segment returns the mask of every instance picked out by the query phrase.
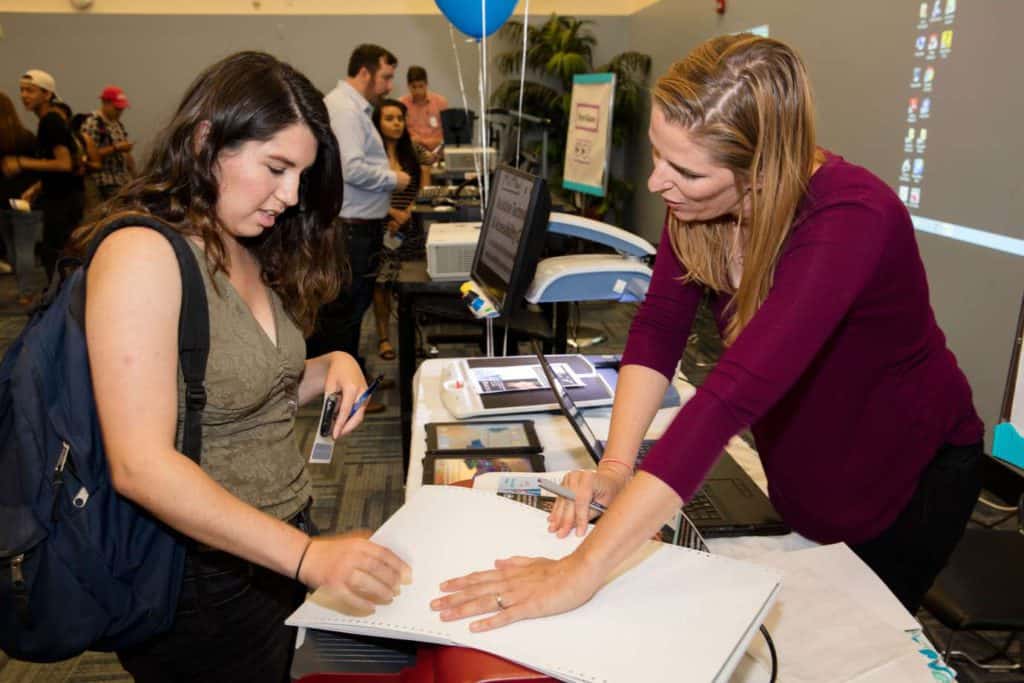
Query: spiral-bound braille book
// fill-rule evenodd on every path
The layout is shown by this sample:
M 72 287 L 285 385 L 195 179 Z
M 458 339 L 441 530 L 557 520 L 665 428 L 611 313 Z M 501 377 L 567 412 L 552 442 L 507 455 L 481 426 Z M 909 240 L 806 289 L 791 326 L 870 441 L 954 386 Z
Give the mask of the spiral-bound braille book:
M 546 513 L 489 492 L 450 486 L 424 486 L 378 530 L 372 539 L 392 549 L 412 566 L 413 579 L 390 604 L 365 617 L 348 616 L 330 608 L 331 599 L 317 591 L 287 621 L 292 625 L 351 633 L 463 646 L 486 651 L 562 680 L 613 683 L 643 681 L 726 681 L 778 594 L 780 573 L 747 563 L 651 541 L 620 568 L 587 604 L 565 614 L 524 621 L 487 633 L 470 633 L 470 619 L 443 623 L 428 603 L 442 594 L 438 586 L 445 580 L 492 567 L 495 559 L 518 555 L 558 558 L 571 552 L 583 540 L 571 535 L 563 540 L 547 532 Z

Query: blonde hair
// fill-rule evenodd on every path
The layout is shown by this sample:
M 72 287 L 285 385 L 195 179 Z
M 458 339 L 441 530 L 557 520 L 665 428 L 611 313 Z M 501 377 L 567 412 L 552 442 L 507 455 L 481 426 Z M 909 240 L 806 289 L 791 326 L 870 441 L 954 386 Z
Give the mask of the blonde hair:
M 816 155 L 813 100 L 806 70 L 796 51 L 781 42 L 746 34 L 716 37 L 697 47 L 659 79 L 653 92 L 654 102 L 668 122 L 685 127 L 699 145 L 706 149 L 714 163 L 733 170 L 741 198 L 749 190 L 751 217 L 743 237 L 743 274 L 739 287 L 733 287 L 728 276 L 729 252 L 734 225 L 731 221 L 685 223 L 670 215 L 669 233 L 673 249 L 684 270 L 683 282 L 696 282 L 717 291 L 733 294 L 728 307 L 732 314 L 726 330 L 726 343 L 730 345 L 758 311 L 772 287 L 775 269 L 814 164 Z

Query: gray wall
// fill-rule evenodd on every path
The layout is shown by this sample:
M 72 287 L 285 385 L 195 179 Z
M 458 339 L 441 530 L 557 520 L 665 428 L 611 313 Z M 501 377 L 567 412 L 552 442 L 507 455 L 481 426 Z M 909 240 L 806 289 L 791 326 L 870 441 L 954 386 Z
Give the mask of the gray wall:
M 363 42 L 377 43 L 391 49 L 400 60 L 394 95 L 405 94 L 405 67 L 415 63 L 427 68 L 433 88 L 447 96 L 454 106 L 461 99 L 448 25 L 441 15 L 284 16 L 85 15 L 0 13 L 4 36 L 0 43 L 0 89 L 17 100 L 18 77 L 28 68 L 41 68 L 55 75 L 59 94 L 77 111 L 92 111 L 103 86 L 112 83 L 123 87 L 132 105 L 122 119 L 144 153 L 155 132 L 168 120 L 184 90 L 201 69 L 224 56 L 245 48 L 269 51 L 305 72 L 325 93 L 343 77 L 352 47 Z M 597 63 L 627 48 L 629 17 L 595 17 L 594 32 L 598 39 Z M 455 32 L 470 108 L 479 111 L 477 46 Z M 495 40 L 488 41 L 489 53 L 508 48 Z M 33 131 L 36 123 L 30 114 L 22 116 Z M 491 70 L 492 85 L 500 81 L 495 71 Z
M 913 63 L 914 26 L 920 0 L 864 0 L 860 2 L 814 2 L 810 0 L 730 0 L 725 16 L 715 15 L 711 3 L 665 0 L 633 15 L 633 43 L 654 56 L 653 74 L 658 75 L 698 43 L 712 36 L 769 23 L 771 36 L 795 45 L 805 59 L 816 91 L 819 144 L 871 170 L 895 187 L 903 151 L 909 76 Z M 1014 237 L 1024 237 L 1024 191 L 1020 166 L 1024 144 L 1017 121 L 1022 109 L 1017 32 L 1024 19 L 1024 3 L 993 0 L 958 3 L 952 57 L 938 65 L 935 98 L 943 116 L 936 115 L 930 123 L 922 215 L 986 229 Z M 977 408 L 990 429 L 997 422 L 1024 280 L 1024 258 L 920 232 L 916 234 L 928 274 L 932 301 L 939 322 L 973 387 Z M 658 199 L 645 192 L 637 197 L 634 226 L 649 239 L 657 240 L 665 209 Z M 650 171 L 650 150 L 640 149 L 634 175 L 638 182 Z
M 400 60 L 400 77 L 411 62 L 428 68 L 434 88 L 457 100 L 458 88 L 447 25 L 441 16 L 192 16 L 72 15 L 0 13 L 5 36 L 0 42 L 0 88 L 15 96 L 19 74 L 31 67 L 47 69 L 56 76 L 60 92 L 79 111 L 92 109 L 101 86 L 112 82 L 124 87 L 133 103 L 124 120 L 143 150 L 198 70 L 220 57 L 240 49 L 264 49 L 279 55 L 307 73 L 320 88 L 329 90 L 343 73 L 349 51 L 358 42 L 376 42 L 392 48 Z M 645 51 L 654 57 L 653 74 L 658 75 L 700 41 L 717 34 L 769 23 L 772 35 L 795 45 L 805 58 L 817 91 L 819 143 L 873 170 L 892 185 L 902 154 L 892 137 L 901 133 L 911 55 L 904 47 L 919 0 L 866 0 L 858 3 L 803 0 L 732 0 L 724 17 L 714 13 L 712 3 L 701 0 L 663 0 L 631 17 L 593 17 L 598 41 L 597 63 L 625 49 Z M 985 214 L 979 225 L 994 221 L 1008 228 L 1024 226 L 1019 202 L 1024 198 L 1019 167 L 1023 140 L 1011 119 L 1021 111 L 1016 64 L 1017 27 L 1024 24 L 1024 3 L 995 0 L 962 1 L 950 69 L 963 69 L 966 45 L 987 46 L 994 53 L 977 56 L 986 64 L 964 77 L 995 85 L 979 94 L 961 78 L 961 92 L 944 91 L 980 116 L 945 126 L 943 145 L 954 152 L 946 165 L 958 184 L 945 190 L 948 213 L 966 206 Z M 979 411 L 990 427 L 997 418 L 1024 276 L 1024 259 L 919 232 L 937 316 L 973 386 Z M 638 189 L 633 219 L 625 225 L 656 241 L 665 209 L 644 188 L 650 165 L 648 145 L 639 144 L 631 176 Z M 476 49 L 458 40 L 471 107 L 476 108 Z M 1003 128 L 999 144 L 974 144 L 969 132 Z M 972 152 L 991 165 L 992 169 L 960 165 Z M 930 148 L 929 175 L 936 160 Z M 930 185 L 925 191 L 934 197 L 938 188 Z M 965 212 L 954 220 L 970 223 Z M 396 93 L 405 92 L 401 77 Z

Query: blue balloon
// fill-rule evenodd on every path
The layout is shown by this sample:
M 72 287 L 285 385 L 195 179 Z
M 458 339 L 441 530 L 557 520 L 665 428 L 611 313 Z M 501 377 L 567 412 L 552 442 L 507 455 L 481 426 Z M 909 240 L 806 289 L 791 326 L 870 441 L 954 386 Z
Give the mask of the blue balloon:
M 518 0 L 486 0 L 486 17 L 482 17 L 483 11 L 481 0 L 436 0 L 436 4 L 442 12 L 458 30 L 469 36 L 478 40 L 485 36 L 489 36 L 501 27 L 512 13 Z

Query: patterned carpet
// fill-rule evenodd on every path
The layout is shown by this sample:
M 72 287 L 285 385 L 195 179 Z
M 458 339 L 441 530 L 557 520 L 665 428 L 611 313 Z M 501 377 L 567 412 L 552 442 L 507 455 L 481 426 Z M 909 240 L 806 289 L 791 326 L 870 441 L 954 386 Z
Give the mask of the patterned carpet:
M 332 464 L 311 466 L 315 490 L 314 519 L 324 532 L 338 532 L 358 528 L 375 529 L 401 505 L 404 497 L 401 458 L 397 387 L 378 392 L 377 398 L 388 406 L 386 411 L 368 416 L 356 432 L 336 445 Z M 91 652 L 77 658 L 53 664 L 41 665 L 10 660 L 0 652 L 0 683 L 77 683 L 131 681 L 112 654 Z M 635 307 L 630 305 L 583 304 L 575 308 L 570 323 L 570 335 L 588 339 L 600 334 L 605 340 L 587 350 L 596 354 L 621 351 Z M 697 384 L 701 383 L 721 352 L 721 342 L 712 320 L 702 312 L 695 323 L 682 363 L 683 373 Z M 4 350 L 22 328 L 27 318 L 16 303 L 13 276 L 0 276 L 0 351 Z M 383 373 L 390 378 L 397 378 L 397 361 L 384 361 L 377 357 L 371 316 L 363 324 L 363 345 L 372 374 Z M 303 452 L 309 451 L 320 407 L 312 405 L 300 410 L 295 430 Z M 969 665 L 958 666 L 962 681 L 1001 683 L 1024 680 L 1021 674 L 982 674 Z M 455 357 L 479 354 L 476 345 L 462 344 L 430 349 L 432 355 Z M 926 625 L 936 644 L 945 642 L 949 634 L 923 610 L 918 616 Z M 976 656 L 983 656 L 988 650 L 978 641 L 965 636 L 958 646 Z M 427 337 L 443 330 L 439 325 L 423 323 L 422 330 Z M 393 320 L 391 339 L 397 339 Z M 37 282 L 43 283 L 42 273 L 37 273 Z

